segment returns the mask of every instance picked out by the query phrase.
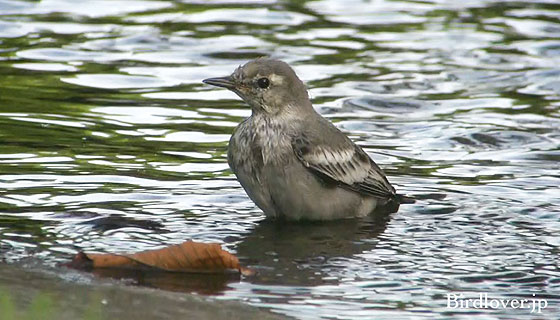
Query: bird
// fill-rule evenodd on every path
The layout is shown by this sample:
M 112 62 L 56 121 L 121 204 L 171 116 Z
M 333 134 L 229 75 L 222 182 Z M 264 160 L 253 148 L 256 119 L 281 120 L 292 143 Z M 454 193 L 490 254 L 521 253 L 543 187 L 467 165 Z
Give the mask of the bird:
M 322 116 L 313 108 L 306 86 L 287 63 L 273 58 L 261 57 L 250 61 L 239 67 L 229 76 L 208 78 L 202 81 L 207 84 L 227 89 L 238 95 L 251 109 L 251 115 L 236 127 L 229 141 L 227 159 L 230 167 L 251 200 L 271 219 L 323 221 L 367 216 L 380 207 L 393 207 L 392 212 L 396 211 L 401 198 L 380 168 L 361 147 L 357 145 L 333 124 Z

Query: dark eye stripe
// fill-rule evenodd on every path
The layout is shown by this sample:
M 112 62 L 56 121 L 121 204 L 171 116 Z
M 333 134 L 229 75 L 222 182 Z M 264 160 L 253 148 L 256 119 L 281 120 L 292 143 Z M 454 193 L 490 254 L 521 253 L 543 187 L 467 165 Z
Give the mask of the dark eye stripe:
M 264 89 L 268 87 L 270 84 L 270 82 L 268 78 L 267 78 L 264 77 L 257 80 L 257 84 L 260 88 Z

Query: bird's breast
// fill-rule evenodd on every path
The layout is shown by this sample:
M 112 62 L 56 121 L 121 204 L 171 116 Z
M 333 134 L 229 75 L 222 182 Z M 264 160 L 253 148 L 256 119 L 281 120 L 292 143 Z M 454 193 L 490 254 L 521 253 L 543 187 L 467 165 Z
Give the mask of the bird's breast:
M 250 171 L 256 172 L 268 165 L 281 165 L 289 162 L 293 155 L 293 151 L 291 145 L 291 137 L 288 129 L 284 123 L 266 118 L 257 117 L 248 119 L 239 125 L 230 141 L 230 163 L 235 172 L 235 167 L 243 167 Z
M 264 165 L 271 164 L 280 164 L 286 162 L 287 158 L 292 155 L 291 138 L 285 127 L 285 125 L 276 121 L 266 120 L 261 121 L 254 122 L 254 133 L 253 146 L 260 149 L 262 160 Z

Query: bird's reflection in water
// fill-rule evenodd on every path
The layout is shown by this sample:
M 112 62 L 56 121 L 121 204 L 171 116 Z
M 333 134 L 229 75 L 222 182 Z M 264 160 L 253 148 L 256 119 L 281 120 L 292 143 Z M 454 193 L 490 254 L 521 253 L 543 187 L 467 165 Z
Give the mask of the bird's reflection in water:
M 374 248 L 376 243 L 376 238 L 385 231 L 393 209 L 378 211 L 368 217 L 327 222 L 303 223 L 296 223 L 272 221 L 263 221 L 238 245 L 237 254 L 243 264 L 256 269 L 259 273 L 249 281 L 259 283 L 287 285 L 313 285 L 324 283 L 329 271 L 341 267 L 338 262 Z
M 293 285 L 312 285 L 324 283 L 329 271 L 339 267 L 336 262 L 375 248 L 376 239 L 385 229 L 394 209 L 378 211 L 368 217 L 326 222 L 311 222 L 263 221 L 239 243 L 236 254 L 240 259 L 242 264 L 253 268 L 257 271 L 257 275 L 243 279 L 243 281 L 266 284 Z M 235 273 L 215 274 L 193 274 L 166 272 L 154 270 L 104 269 L 94 269 L 93 273 L 97 276 L 123 280 L 130 284 L 172 291 L 189 292 L 210 295 L 220 295 L 228 289 L 228 284 L 241 281 L 241 276 Z
M 196 293 L 206 295 L 221 295 L 228 287 L 228 283 L 239 281 L 241 277 L 238 273 L 230 272 L 219 274 L 191 273 L 168 272 L 150 269 L 140 269 L 140 270 L 109 268 L 99 268 L 92 271 L 93 274 L 99 277 L 121 280 L 129 284 L 145 287 L 155 288 L 168 291 Z

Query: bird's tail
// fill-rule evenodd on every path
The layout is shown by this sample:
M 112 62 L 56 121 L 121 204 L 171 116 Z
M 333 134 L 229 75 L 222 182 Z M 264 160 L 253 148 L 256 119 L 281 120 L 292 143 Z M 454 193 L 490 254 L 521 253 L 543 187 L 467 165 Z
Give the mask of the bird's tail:
M 396 194 L 396 200 L 401 204 L 412 204 L 416 202 L 416 200 L 415 198 L 400 194 Z
M 421 193 L 423 194 L 418 193 L 413 196 L 408 196 L 400 194 L 396 194 L 394 198 L 394 200 L 401 204 L 410 204 L 414 203 L 418 200 L 424 200 L 428 199 L 435 200 L 442 200 L 446 198 L 446 194 L 440 193 Z

